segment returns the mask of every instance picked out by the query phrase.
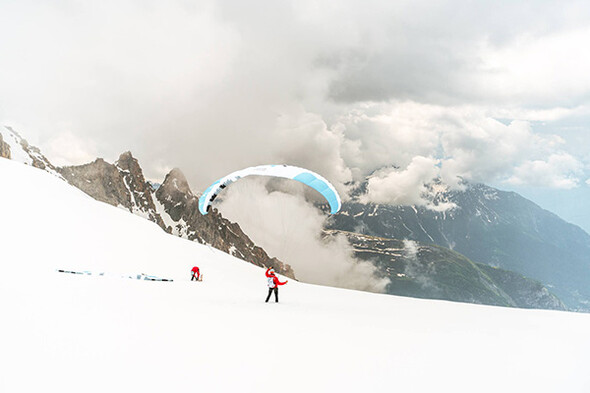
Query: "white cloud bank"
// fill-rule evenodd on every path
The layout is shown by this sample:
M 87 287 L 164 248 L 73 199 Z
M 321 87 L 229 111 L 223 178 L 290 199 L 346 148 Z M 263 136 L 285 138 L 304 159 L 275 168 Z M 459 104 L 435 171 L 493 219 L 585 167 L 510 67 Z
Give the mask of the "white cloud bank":
M 416 156 L 412 161 L 404 170 L 400 171 L 393 169 L 380 171 L 369 179 L 367 189 L 367 193 L 363 198 L 366 202 L 383 203 L 398 205 L 411 205 L 421 201 L 422 195 L 427 191 L 425 185 L 432 181 L 437 175 L 436 160 L 426 157 Z
M 526 184 L 529 185 L 559 189 L 571 189 L 579 186 L 583 167 L 580 161 L 567 154 L 552 154 L 546 161 L 538 160 L 525 162 L 514 170 L 514 175 L 506 181 L 510 184 L 520 185 Z

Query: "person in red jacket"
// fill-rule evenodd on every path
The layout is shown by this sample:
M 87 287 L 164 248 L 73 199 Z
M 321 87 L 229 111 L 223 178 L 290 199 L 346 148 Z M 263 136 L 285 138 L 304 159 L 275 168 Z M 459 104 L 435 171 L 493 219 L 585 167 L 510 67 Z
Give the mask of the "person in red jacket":
M 192 275 L 191 281 L 195 280 L 198 281 L 199 281 L 200 275 L 200 271 L 198 267 L 196 266 L 195 266 L 191 269 Z
M 265 301 L 266 302 L 268 302 L 270 298 L 273 291 L 274 291 L 275 295 L 275 301 L 278 302 L 278 286 L 286 284 L 288 280 L 284 282 L 280 282 L 277 276 L 276 276 L 273 268 L 268 268 L 265 274 L 266 274 L 269 290 L 268 295 Z

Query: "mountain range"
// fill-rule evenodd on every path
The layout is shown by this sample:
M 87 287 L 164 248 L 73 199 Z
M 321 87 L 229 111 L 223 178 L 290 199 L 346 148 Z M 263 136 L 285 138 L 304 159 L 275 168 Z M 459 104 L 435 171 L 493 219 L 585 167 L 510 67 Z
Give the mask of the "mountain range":
M 512 271 L 541 282 L 571 309 L 589 311 L 590 304 L 590 236 L 578 226 L 568 223 L 514 192 L 506 192 L 481 184 L 467 184 L 464 190 L 444 190 L 437 193 L 435 202 L 442 201 L 454 207 L 444 211 L 437 211 L 424 206 L 395 206 L 380 204 L 362 203 L 356 200 L 345 203 L 340 212 L 327 221 L 326 228 L 392 239 L 408 239 L 453 250 L 480 264 Z
M 326 235 L 331 236 L 342 234 L 346 236 L 358 259 L 371 262 L 376 266 L 380 275 L 391 280 L 385 289 L 388 294 L 422 298 L 437 299 L 511 307 L 567 310 L 565 304 L 538 281 L 525 277 L 519 273 L 479 263 L 474 263 L 466 257 L 447 248 L 406 239 L 402 240 L 391 239 L 335 230 L 327 230 Z

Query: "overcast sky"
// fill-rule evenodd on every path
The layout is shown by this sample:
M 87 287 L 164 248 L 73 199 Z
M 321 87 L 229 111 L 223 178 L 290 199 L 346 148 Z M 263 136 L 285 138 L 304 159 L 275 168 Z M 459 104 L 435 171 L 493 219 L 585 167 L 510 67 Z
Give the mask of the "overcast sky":
M 265 163 L 287 163 L 306 167 L 321 173 L 346 194 L 345 183 L 372 175 L 367 199 L 376 202 L 420 204 L 424 183 L 440 175 L 449 186 L 457 186 L 459 178 L 491 184 L 499 188 L 516 190 L 590 231 L 590 143 L 587 138 L 590 119 L 590 6 L 586 1 L 320 1 L 103 1 L 99 2 L 0 0 L 0 122 L 15 127 L 58 165 L 86 163 L 99 156 L 113 162 L 122 151 L 131 150 L 139 158 L 148 178 L 160 181 L 173 166 L 181 168 L 197 192 L 230 171 Z

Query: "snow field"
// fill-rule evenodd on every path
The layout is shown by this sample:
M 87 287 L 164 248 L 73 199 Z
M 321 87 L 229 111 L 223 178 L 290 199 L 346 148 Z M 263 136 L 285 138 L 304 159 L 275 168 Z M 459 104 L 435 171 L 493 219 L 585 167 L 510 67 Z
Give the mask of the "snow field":
M 463 392 L 531 391 L 544 392 L 590 392 L 590 315 L 563 312 L 515 309 L 406 298 L 309 285 L 292 281 L 279 289 L 281 304 L 263 302 L 267 292 L 264 270 L 205 246 L 165 234 L 156 224 L 95 200 L 48 173 L 0 158 L 0 312 L 4 319 L 0 326 L 0 392 L 58 391 L 63 392 L 172 392 L 193 391 L 216 392 L 389 392 L 393 391 L 414 392 L 446 391 Z M 172 282 L 154 282 L 118 278 L 123 273 L 143 273 L 176 280 Z M 57 273 L 56 268 L 110 273 L 105 277 Z M 190 267 L 198 265 L 205 276 L 203 283 L 190 282 Z

